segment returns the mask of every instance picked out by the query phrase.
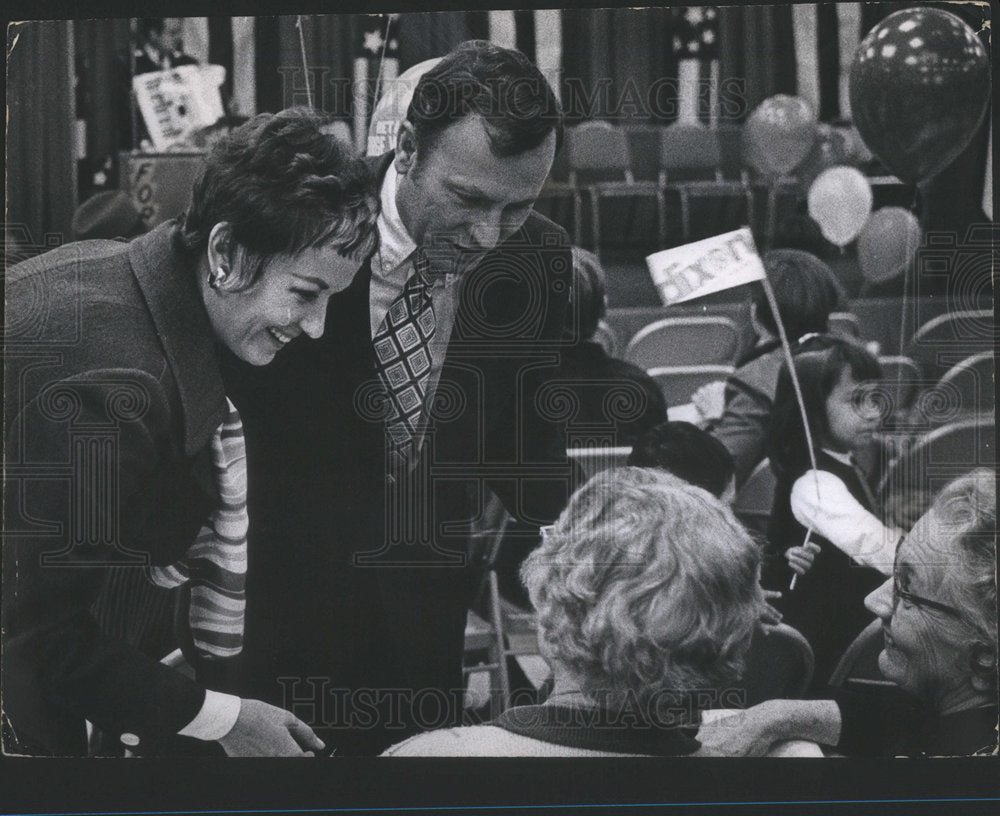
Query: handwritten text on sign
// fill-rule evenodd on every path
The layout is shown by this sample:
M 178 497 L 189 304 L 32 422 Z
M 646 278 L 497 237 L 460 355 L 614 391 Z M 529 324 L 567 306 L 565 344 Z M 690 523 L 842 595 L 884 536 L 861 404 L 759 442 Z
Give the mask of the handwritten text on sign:
M 653 254 L 646 258 L 651 277 L 665 306 L 678 303 L 765 278 L 765 271 L 757 251 L 749 228 L 745 228 Z

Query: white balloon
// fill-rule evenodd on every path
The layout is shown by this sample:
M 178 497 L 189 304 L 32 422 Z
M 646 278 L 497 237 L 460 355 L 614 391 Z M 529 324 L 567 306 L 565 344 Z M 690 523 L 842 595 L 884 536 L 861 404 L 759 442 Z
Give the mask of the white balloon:
M 862 172 L 855 168 L 846 166 L 836 166 L 823 171 L 812 184 L 808 193 L 808 214 L 818 223 L 825 238 L 839 247 L 844 247 L 856 238 L 868 220 L 872 210 L 873 196 L 870 184 Z

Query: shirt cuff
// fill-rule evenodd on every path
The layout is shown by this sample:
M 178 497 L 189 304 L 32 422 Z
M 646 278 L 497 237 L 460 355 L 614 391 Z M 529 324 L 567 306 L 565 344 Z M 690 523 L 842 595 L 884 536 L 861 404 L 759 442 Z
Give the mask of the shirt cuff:
M 185 736 L 207 741 L 215 741 L 227 735 L 235 724 L 239 716 L 241 705 L 241 699 L 236 696 L 206 689 L 206 696 L 200 711 L 192 721 L 177 733 L 181 736 Z

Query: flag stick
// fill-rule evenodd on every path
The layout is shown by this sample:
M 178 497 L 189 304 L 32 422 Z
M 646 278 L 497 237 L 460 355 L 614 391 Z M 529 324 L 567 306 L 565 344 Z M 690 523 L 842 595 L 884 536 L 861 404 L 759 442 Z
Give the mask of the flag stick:
M 303 15 L 297 15 L 296 20 L 296 27 L 298 31 L 303 64 L 305 87 L 309 109 L 314 107 L 312 93 L 309 81 L 309 77 L 303 29 Z
M 799 382 L 789 341 L 780 316 L 775 295 L 769 279 L 765 276 L 762 281 L 767 300 L 772 312 L 786 358 L 793 388 L 799 408 L 805 434 L 808 452 L 813 471 L 818 503 L 820 500 L 818 470 L 809 422 Z M 792 577 L 789 587 L 790 591 L 795 589 L 797 574 Z M 805 540 L 808 541 L 809 532 Z

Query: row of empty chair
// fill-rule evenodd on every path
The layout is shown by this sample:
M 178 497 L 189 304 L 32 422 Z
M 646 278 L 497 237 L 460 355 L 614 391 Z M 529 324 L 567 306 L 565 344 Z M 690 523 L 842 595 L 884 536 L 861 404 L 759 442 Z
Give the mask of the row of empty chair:
M 880 356 L 887 413 L 897 417 L 918 402 L 935 425 L 961 414 L 993 410 L 995 403 L 992 333 L 976 327 L 991 326 L 992 314 L 984 310 L 944 314 L 921 326 L 907 346 L 908 354 Z M 661 317 L 640 328 L 625 345 L 607 322 L 600 326 L 597 339 L 611 353 L 646 370 L 661 386 L 669 405 L 686 403 L 690 394 L 704 383 L 728 377 L 745 345 L 745 332 L 733 318 L 723 315 Z M 831 314 L 830 332 L 862 340 L 858 317 L 848 312 Z M 976 329 L 961 333 L 962 326 Z
M 717 365 L 734 365 L 747 345 L 747 333 L 733 318 L 723 315 L 661 317 L 642 327 L 624 345 L 614 328 L 602 320 L 595 339 L 611 354 L 646 369 L 668 366 Z M 855 337 L 861 336 L 858 318 L 846 311 L 830 315 L 830 329 L 832 333 Z
M 728 198 L 738 203 L 741 219 L 734 225 L 755 223 L 755 189 L 762 186 L 767 190 L 765 224 L 768 237 L 773 234 L 778 193 L 782 190 L 798 193 L 800 184 L 794 179 L 753 179 L 753 168 L 743 161 L 742 128 L 732 125 L 711 128 L 695 123 L 677 123 L 666 126 L 624 127 L 603 120 L 589 120 L 567 129 L 565 147 L 543 192 L 543 197 L 570 197 L 573 202 L 573 227 L 576 244 L 583 244 L 584 193 L 590 203 L 591 245 L 598 252 L 601 244 L 601 200 L 607 198 L 644 198 L 653 200 L 656 204 L 659 247 L 668 246 L 666 198 L 668 194 L 676 195 L 680 206 L 680 240 L 672 243 L 687 243 L 692 235 L 691 201 L 700 198 Z

